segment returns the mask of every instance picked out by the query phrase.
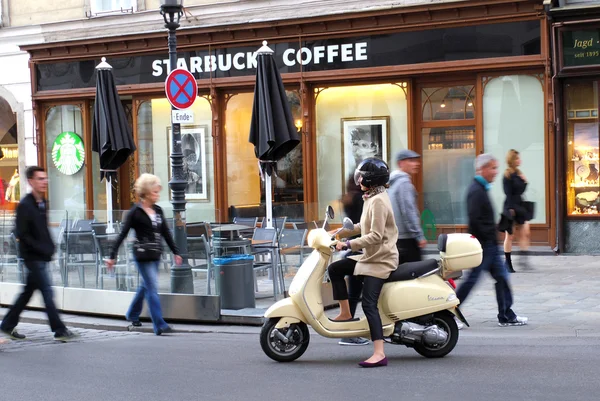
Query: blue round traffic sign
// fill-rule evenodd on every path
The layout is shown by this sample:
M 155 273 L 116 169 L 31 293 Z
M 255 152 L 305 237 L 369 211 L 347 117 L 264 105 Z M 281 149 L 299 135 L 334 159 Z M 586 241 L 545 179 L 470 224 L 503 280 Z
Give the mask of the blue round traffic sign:
M 167 77 L 165 84 L 165 90 L 167 98 L 172 106 L 178 109 L 186 109 L 192 106 L 192 105 L 196 99 L 198 90 L 195 78 L 191 73 L 183 69 L 174 69 Z

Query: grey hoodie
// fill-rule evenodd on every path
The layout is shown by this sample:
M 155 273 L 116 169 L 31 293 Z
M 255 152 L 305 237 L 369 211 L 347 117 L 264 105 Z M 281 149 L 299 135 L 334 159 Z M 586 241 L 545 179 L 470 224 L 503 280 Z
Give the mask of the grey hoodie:
M 410 175 L 400 170 L 396 170 L 390 174 L 390 187 L 388 191 L 391 201 L 395 219 L 398 230 L 398 239 L 404 239 L 413 238 L 420 241 L 425 239 L 420 223 L 420 214 L 417 205 L 417 196 L 415 188 L 411 180 Z

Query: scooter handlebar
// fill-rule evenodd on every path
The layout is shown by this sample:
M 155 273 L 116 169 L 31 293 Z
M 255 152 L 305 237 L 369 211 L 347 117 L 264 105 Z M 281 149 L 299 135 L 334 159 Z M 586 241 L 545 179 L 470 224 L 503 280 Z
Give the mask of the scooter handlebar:
M 334 241 L 330 246 L 330 247 L 332 250 L 336 250 L 336 245 L 341 241 L 338 241 L 333 238 L 331 239 Z M 348 247 L 346 246 L 345 245 L 342 249 L 342 251 L 344 251 L 348 250 Z

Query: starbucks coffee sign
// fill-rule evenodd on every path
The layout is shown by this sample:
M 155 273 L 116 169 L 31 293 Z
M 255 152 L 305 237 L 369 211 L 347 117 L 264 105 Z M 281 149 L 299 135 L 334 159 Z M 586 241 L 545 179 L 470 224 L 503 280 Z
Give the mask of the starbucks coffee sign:
M 66 175 L 73 175 L 79 171 L 83 167 L 85 155 L 83 142 L 80 136 L 73 132 L 64 132 L 59 134 L 53 144 L 52 151 L 52 160 L 56 168 L 62 173 Z

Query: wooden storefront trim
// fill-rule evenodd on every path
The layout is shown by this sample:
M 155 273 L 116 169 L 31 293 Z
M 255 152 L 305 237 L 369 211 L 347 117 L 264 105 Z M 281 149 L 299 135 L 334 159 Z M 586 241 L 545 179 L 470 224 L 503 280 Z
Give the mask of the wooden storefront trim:
M 281 75 L 284 84 L 297 84 L 301 81 L 309 83 L 320 83 L 324 82 L 342 84 L 348 82 L 358 83 L 371 82 L 377 79 L 381 80 L 390 79 L 405 79 L 440 73 L 460 73 L 484 70 L 491 71 L 496 71 L 500 70 L 504 73 L 509 70 L 540 67 L 544 66 L 544 59 L 539 56 L 517 56 L 513 57 L 492 58 L 458 61 L 415 64 L 398 66 L 379 67 L 286 74 Z M 243 91 L 254 87 L 255 75 L 241 77 L 197 80 L 199 90 L 208 90 L 212 87 L 227 89 L 233 92 Z M 87 88 L 60 90 L 53 90 L 38 92 L 33 96 L 33 100 L 50 100 L 71 99 L 75 96 L 83 98 L 93 98 L 95 94 L 95 88 Z M 119 95 L 164 95 L 164 83 L 153 83 L 155 84 L 121 85 L 117 87 Z
M 178 49 L 186 50 L 200 46 L 225 47 L 234 43 L 243 45 L 259 43 L 264 39 L 271 41 L 287 40 L 301 36 L 305 39 L 316 39 L 323 36 L 334 37 L 335 35 L 348 37 L 354 35 L 379 33 L 384 34 L 391 31 L 415 31 L 424 29 L 484 24 L 507 21 L 520 21 L 530 19 L 540 19 L 544 17 L 543 6 L 530 0 L 471 0 L 463 3 L 447 3 L 361 12 L 319 16 L 308 18 L 263 22 L 259 23 L 230 25 L 226 28 L 215 26 L 186 28 L 183 20 L 184 26 L 178 30 Z M 76 40 L 70 42 L 48 43 L 21 46 L 21 49 L 30 53 L 32 61 L 69 60 L 85 58 L 112 57 L 125 54 L 137 54 L 166 50 L 166 30 L 147 32 L 132 35 Z

